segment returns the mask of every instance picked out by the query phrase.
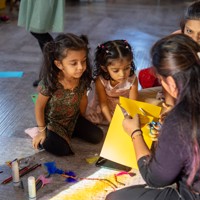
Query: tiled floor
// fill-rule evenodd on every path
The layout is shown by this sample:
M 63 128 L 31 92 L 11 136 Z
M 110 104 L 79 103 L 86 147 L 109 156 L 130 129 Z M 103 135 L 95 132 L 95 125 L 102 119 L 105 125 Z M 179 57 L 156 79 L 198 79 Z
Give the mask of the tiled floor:
M 23 78 L 0 78 L 0 167 L 5 168 L 5 161 L 28 156 L 34 155 L 39 159 L 45 158 L 44 161 L 57 160 L 61 166 L 67 165 L 67 169 L 72 168 L 82 174 L 87 175 L 97 170 L 95 167 L 84 167 L 80 170 L 80 166 L 84 166 L 84 158 L 99 153 L 102 144 L 96 146 L 92 146 L 79 141 L 74 141 L 79 155 L 72 158 L 65 158 L 59 159 L 42 152 L 41 156 L 34 151 L 31 147 L 31 140 L 29 136 L 24 133 L 24 129 L 35 126 L 34 111 L 34 106 L 30 96 L 37 91 L 32 86 L 32 82 L 37 78 L 40 67 L 41 57 L 41 53 L 36 40 L 27 32 L 22 28 L 17 26 L 17 12 L 15 9 L 12 13 L 8 13 L 11 18 L 9 23 L 0 22 L 0 71 L 24 71 Z M 179 27 L 179 22 L 184 10 L 189 2 L 182 0 L 112 0 L 103 1 L 81 2 L 73 1 L 66 1 L 65 24 L 65 32 L 72 32 L 76 34 L 85 34 L 89 37 L 92 55 L 95 47 L 100 43 L 107 40 L 118 39 L 125 39 L 130 42 L 133 47 L 135 56 L 135 62 L 138 70 L 149 66 L 151 62 L 149 56 L 149 51 L 153 43 L 160 38 L 178 29 Z M 19 197 L 13 190 L 12 185 L 1 186 L 0 187 L 0 200 L 27 199 L 23 192 Z M 44 199 L 47 194 L 49 199 L 55 195 L 54 188 L 50 187 L 39 192 L 40 199 Z M 5 173 L 1 173 L 0 180 L 6 177 Z M 56 189 L 58 192 L 60 184 L 56 184 Z M 57 36 L 54 32 L 53 36 Z

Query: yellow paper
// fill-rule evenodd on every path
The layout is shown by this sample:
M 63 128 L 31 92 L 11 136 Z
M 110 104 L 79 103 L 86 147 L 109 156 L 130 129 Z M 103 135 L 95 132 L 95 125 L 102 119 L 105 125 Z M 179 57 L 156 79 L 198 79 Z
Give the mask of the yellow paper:
M 122 124 L 124 117 L 123 113 L 119 105 L 117 105 L 111 122 L 101 151 L 100 156 L 115 162 L 128 166 L 133 168 L 138 169 L 135 153 L 131 137 L 123 130 Z M 153 120 L 155 121 L 158 119 L 161 109 L 161 107 L 160 107 L 146 103 L 133 100 L 122 97 L 120 97 L 120 105 L 127 110 L 130 115 L 133 116 L 137 113 L 142 117 L 142 126 L 143 136 L 146 143 L 149 148 L 151 147 L 152 143 L 152 141 L 149 135 L 149 129 L 146 125 Z M 142 108 L 142 111 L 139 109 Z M 144 114 L 145 111 L 146 117 Z
M 96 162 L 99 158 L 99 156 L 92 156 L 94 157 L 90 157 L 85 160 L 90 164 L 92 164 Z

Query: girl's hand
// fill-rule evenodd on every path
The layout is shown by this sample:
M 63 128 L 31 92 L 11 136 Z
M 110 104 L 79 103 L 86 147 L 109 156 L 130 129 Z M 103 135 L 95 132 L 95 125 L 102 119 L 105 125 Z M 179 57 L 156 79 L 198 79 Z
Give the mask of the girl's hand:
M 38 145 L 40 144 L 44 144 L 43 143 L 45 140 L 46 136 L 46 132 L 44 131 L 40 133 L 35 137 L 33 138 L 32 145 L 34 149 L 38 149 Z
M 139 115 L 137 114 L 131 119 L 125 118 L 122 123 L 123 128 L 126 133 L 130 136 L 131 136 L 132 132 L 137 129 L 140 129 L 140 122 Z

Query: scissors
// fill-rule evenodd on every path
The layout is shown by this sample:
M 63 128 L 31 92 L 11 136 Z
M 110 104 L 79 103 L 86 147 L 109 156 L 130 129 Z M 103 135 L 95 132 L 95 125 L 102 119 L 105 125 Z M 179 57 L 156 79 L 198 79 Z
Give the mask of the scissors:
M 119 104 L 120 107 L 123 113 L 124 117 L 125 118 L 132 119 L 132 116 Z
M 149 125 L 150 131 L 149 136 L 150 136 L 152 141 L 157 141 L 158 140 L 158 136 L 161 129 L 161 125 L 162 126 L 160 122 L 157 122 L 153 121 L 148 124 Z
M 146 112 L 141 108 L 139 108 L 139 109 L 144 116 L 147 116 Z

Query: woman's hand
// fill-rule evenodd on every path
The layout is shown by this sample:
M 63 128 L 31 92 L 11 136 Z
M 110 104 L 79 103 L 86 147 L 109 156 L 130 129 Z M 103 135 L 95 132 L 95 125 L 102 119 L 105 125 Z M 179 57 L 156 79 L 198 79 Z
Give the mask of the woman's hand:
M 139 116 L 137 113 L 132 119 L 126 118 L 123 120 L 122 125 L 125 132 L 130 136 L 131 136 L 131 135 L 134 130 L 142 128 L 140 126 L 140 121 Z
M 122 124 L 124 129 L 131 138 L 131 135 L 133 132 L 132 140 L 133 144 L 137 161 L 142 157 L 145 156 L 150 155 L 151 153 L 142 136 L 142 132 L 138 130 L 138 129 L 142 128 L 140 126 L 140 119 L 138 114 L 137 114 L 132 118 L 134 119 L 124 119 Z M 138 135 L 137 136 L 134 136 L 134 134 L 136 134 Z M 136 130 L 137 132 L 133 133 Z M 139 135 L 137 134 L 138 133 L 139 133 Z
M 45 142 L 46 135 L 46 131 L 44 131 L 40 133 L 35 137 L 33 138 L 32 145 L 34 149 L 38 149 L 38 145 L 41 144 L 43 144 L 44 140 Z
M 168 105 L 165 103 L 163 103 L 162 106 L 163 106 L 163 110 L 160 116 L 159 121 L 161 124 L 165 121 L 164 120 L 173 107 L 174 106 Z

